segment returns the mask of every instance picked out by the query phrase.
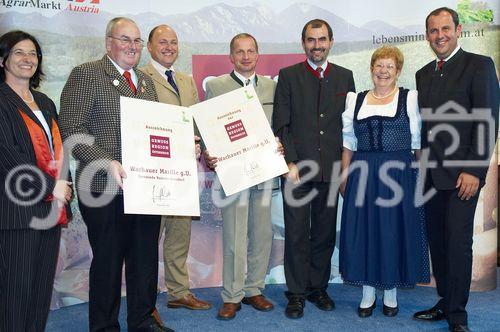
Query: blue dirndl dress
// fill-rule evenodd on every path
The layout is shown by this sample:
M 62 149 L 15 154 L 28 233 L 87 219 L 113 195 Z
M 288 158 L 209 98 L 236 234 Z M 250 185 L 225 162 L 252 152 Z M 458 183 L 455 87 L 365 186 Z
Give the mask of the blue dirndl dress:
M 358 115 L 367 91 L 358 94 L 353 119 L 353 127 L 357 142 L 357 151 L 354 151 L 350 164 L 355 170 L 349 174 L 344 197 L 341 224 L 339 269 L 345 284 L 366 285 L 383 289 L 391 289 L 395 287 L 411 287 L 420 282 L 429 282 L 429 262 L 425 223 L 424 207 L 415 203 L 415 188 L 417 183 L 418 167 L 411 168 L 416 159 L 411 151 L 411 136 L 407 105 L 408 90 L 400 88 L 395 117 L 381 116 L 371 116 L 358 121 Z M 385 207 L 379 200 L 390 200 L 402 194 L 402 199 Z M 387 167 L 386 178 L 378 174 Z M 399 186 L 399 192 L 390 188 Z

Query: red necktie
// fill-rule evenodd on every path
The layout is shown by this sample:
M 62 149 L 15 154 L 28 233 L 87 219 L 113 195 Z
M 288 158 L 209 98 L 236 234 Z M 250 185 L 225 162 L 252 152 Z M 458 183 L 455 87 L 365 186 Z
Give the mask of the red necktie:
M 443 65 L 445 62 L 444 60 L 439 60 L 437 64 L 437 70 L 440 71 L 442 69 Z
M 126 71 L 123 74 L 123 75 L 127 82 L 133 93 L 136 94 L 136 88 L 131 78 L 131 76 L 130 72 Z
M 318 74 L 319 78 L 322 78 L 323 77 L 322 72 L 323 72 L 323 68 L 322 67 L 318 67 L 317 66 L 316 71 Z

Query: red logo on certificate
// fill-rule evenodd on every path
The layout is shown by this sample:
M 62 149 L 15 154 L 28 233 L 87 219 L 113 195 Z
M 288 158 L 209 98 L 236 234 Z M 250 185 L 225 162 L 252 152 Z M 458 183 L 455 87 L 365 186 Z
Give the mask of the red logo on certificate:
M 171 157 L 170 152 L 170 142 L 169 137 L 156 136 L 150 135 L 150 146 L 151 156 L 156 157 L 169 158 Z
M 247 136 L 247 134 L 243 124 L 241 120 L 236 120 L 238 121 L 232 122 L 230 123 L 225 125 L 225 128 L 229 137 L 230 141 L 233 142 Z

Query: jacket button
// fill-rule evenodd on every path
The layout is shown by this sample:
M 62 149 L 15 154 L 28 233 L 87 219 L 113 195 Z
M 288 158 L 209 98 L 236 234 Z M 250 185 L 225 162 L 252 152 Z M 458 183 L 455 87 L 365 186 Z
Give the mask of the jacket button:
M 321 112 L 320 117 L 323 118 L 324 116 L 323 112 L 322 114 Z
M 324 131 L 321 131 L 319 132 L 321 136 L 322 135 L 324 134 Z

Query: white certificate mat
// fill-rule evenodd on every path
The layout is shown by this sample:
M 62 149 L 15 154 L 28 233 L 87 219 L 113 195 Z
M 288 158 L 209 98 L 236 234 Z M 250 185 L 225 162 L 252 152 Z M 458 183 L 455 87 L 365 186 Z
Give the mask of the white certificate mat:
M 272 131 L 253 86 L 247 86 L 216 97 L 190 107 L 193 111 L 193 115 L 210 155 L 218 158 L 216 172 L 226 195 L 231 195 L 238 192 L 288 172 L 288 167 L 283 157 L 276 152 L 277 145 Z
M 125 97 L 121 97 L 121 122 L 122 164 L 127 175 L 123 182 L 124 206 L 124 212 L 130 214 L 200 216 L 198 188 L 197 166 L 195 152 L 193 119 L 190 109 L 183 107 Z

